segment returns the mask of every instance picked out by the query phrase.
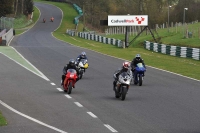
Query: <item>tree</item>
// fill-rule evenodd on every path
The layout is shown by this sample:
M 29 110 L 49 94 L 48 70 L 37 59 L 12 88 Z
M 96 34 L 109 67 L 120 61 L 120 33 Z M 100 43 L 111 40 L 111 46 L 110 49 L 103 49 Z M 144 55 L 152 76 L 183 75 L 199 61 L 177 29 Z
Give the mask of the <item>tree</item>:
M 7 14 L 11 14 L 13 10 L 13 4 L 14 0 L 1 0 L 0 5 L 0 18 L 2 16 L 6 16 Z
M 23 13 L 27 16 L 29 14 L 30 14 L 34 11 L 33 6 L 33 0 L 24 0 L 24 8 Z

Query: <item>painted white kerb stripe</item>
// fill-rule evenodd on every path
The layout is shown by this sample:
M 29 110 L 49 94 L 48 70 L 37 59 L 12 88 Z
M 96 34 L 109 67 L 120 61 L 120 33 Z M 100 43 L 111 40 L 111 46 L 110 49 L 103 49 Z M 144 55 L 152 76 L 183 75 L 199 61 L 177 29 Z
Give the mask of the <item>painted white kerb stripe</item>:
M 49 125 L 42 122 L 38 120 L 24 114 L 16 110 L 5 103 L 0 100 L 0 103 L 7 108 L 12 111 L 26 118 L 39 124 L 54 130 L 61 133 L 68 133 L 64 131 Z
M 96 118 L 98 117 L 91 112 L 87 112 L 88 114 L 94 118 Z
M 108 124 L 104 124 L 105 128 L 106 127 L 113 132 L 119 132 L 113 128 L 109 125 Z
M 78 102 L 73 102 L 79 107 L 83 107 L 83 105 L 82 105 Z

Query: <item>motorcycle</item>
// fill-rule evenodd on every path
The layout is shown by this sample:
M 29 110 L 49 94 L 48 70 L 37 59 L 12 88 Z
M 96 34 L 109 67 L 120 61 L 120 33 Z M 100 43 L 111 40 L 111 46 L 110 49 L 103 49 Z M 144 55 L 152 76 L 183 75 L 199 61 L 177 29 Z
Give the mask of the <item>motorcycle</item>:
M 64 91 L 68 93 L 69 94 L 71 94 L 72 88 L 72 86 L 73 88 L 75 84 L 77 79 L 77 75 L 76 70 L 72 69 L 68 69 L 66 75 L 63 86 Z
M 43 23 L 47 22 L 46 21 L 46 19 L 43 19 Z
M 79 74 L 79 78 L 80 80 L 83 76 L 86 70 L 89 66 L 88 61 L 87 63 L 87 59 L 81 59 L 77 65 L 77 60 L 76 62 L 77 68 L 78 66 Z
M 52 23 L 54 20 L 53 16 L 50 20 L 51 20 Z
M 134 77 L 134 83 L 136 86 L 139 82 L 139 86 L 142 86 L 143 81 L 144 77 L 144 72 L 145 74 L 146 69 L 143 65 L 142 63 L 138 63 L 136 67 L 135 66 Z
M 120 98 L 121 96 L 121 100 L 125 100 L 126 96 L 127 93 L 132 80 L 132 72 L 130 71 L 128 72 L 124 72 L 119 75 L 118 80 L 116 84 L 116 87 L 113 83 L 113 88 L 115 92 L 115 96 L 116 98 Z M 116 78 L 116 71 L 113 77 L 115 80 Z

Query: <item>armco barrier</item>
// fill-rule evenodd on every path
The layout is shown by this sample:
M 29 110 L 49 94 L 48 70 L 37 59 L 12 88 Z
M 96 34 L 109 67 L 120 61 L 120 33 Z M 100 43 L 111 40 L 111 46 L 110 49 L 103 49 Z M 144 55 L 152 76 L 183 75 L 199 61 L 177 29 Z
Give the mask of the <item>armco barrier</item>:
M 1 31 L 0 34 L 0 45 L 2 45 L 2 37 L 5 33 L 6 35 L 6 29 L 5 29 Z
M 11 28 L 6 34 L 2 35 L 2 45 L 6 46 L 12 38 L 13 36 L 13 28 Z
M 186 47 L 174 46 L 162 44 L 154 43 L 147 41 L 145 41 L 144 44 L 145 49 L 146 49 L 160 53 L 167 54 L 173 56 L 188 58 L 191 58 L 196 60 L 200 60 L 200 49 L 198 48 L 190 48 Z
M 74 4 L 73 5 L 74 9 L 78 12 L 79 15 L 74 18 L 74 24 L 78 25 L 79 21 L 79 19 L 82 15 L 83 17 L 83 11 L 82 10 L 78 5 Z
M 114 45 L 118 47 L 123 47 L 123 41 L 112 38 L 108 38 L 101 36 L 93 34 L 89 34 L 88 32 L 78 32 L 78 37 L 86 39 L 95 41 L 103 43 L 108 44 Z

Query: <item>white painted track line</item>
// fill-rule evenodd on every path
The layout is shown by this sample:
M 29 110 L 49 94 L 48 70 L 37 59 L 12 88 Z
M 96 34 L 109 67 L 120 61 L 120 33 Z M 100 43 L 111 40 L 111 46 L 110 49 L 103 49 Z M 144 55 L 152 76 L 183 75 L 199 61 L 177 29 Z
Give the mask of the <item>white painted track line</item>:
M 72 98 L 72 97 L 68 95 L 64 95 L 69 99 Z
M 91 112 L 87 112 L 88 114 L 94 118 L 96 118 L 98 117 Z
M 39 124 L 54 130 L 61 133 L 68 133 L 55 127 L 49 125 L 38 120 L 33 118 L 18 111 L 8 105 L 0 100 L 0 104 L 1 104 L 5 107 L 14 112 L 26 118 Z
M 58 91 L 62 92 L 63 90 L 64 89 L 58 88 L 57 89 Z
M 108 128 L 110 131 L 115 132 L 119 132 L 113 128 L 109 125 L 108 124 L 104 124 L 104 126 Z
M 51 83 L 51 85 L 55 85 L 55 83 Z
M 83 107 L 83 105 L 82 105 L 78 102 L 73 102 L 79 107 Z

